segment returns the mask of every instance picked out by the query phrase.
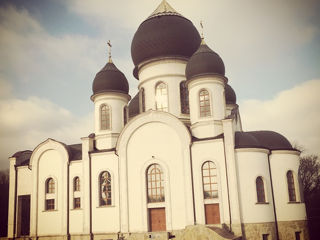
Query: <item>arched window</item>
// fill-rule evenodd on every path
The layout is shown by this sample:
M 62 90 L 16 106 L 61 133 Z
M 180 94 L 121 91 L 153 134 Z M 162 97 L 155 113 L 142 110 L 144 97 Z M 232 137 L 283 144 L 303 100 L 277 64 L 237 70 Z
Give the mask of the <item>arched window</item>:
M 140 92 L 141 100 L 141 108 L 142 112 L 145 112 L 145 92 L 144 88 L 141 88 Z
M 209 92 L 206 90 L 201 90 L 199 94 L 199 98 L 200 112 L 200 117 L 206 117 L 211 116 L 211 110 Z
M 186 81 L 182 81 L 180 84 L 180 95 L 181 109 L 181 113 L 188 114 L 190 113 L 189 106 L 188 88 L 187 87 Z
M 107 171 L 105 171 L 101 173 L 99 177 L 99 181 L 100 189 L 99 187 L 100 195 L 100 206 L 112 205 L 112 201 L 111 176 L 109 172 Z
M 73 188 L 74 192 L 73 195 L 73 205 L 74 209 L 79 209 L 81 206 L 81 200 L 79 192 L 80 190 L 80 179 L 79 177 L 75 177 L 73 181 Z
M 55 208 L 55 199 L 56 195 L 55 193 L 56 191 L 55 182 L 53 178 L 48 178 L 45 183 L 45 210 L 54 210 Z
M 127 113 L 127 106 L 125 106 L 123 110 L 124 126 L 127 122 L 127 118 L 128 120 Z
M 74 191 L 80 191 L 80 178 L 79 177 L 75 177 L 73 183 L 75 184 L 73 185 Z
M 101 130 L 106 130 L 110 129 L 110 110 L 109 106 L 108 106 L 105 104 L 103 104 L 100 109 L 100 126 Z
M 288 187 L 289 201 L 292 202 L 296 202 L 296 197 L 295 188 L 293 172 L 292 171 L 288 171 L 287 174 L 287 181 Z
M 153 164 L 148 168 L 147 173 L 147 177 L 148 201 L 149 203 L 160 202 L 164 202 L 165 200 L 164 187 L 164 180 L 163 173 L 161 167 L 157 164 Z
M 203 189 L 204 199 L 209 199 L 218 198 L 218 190 L 217 173 L 217 169 L 215 164 L 211 161 L 206 161 L 202 166 L 202 173 L 203 185 Z
M 163 82 L 161 82 L 156 85 L 156 110 L 164 111 L 168 111 L 168 102 L 167 85 Z
M 262 177 L 257 177 L 256 182 L 256 186 L 257 198 L 257 202 L 260 203 L 265 203 L 266 201 L 265 195 L 264 184 Z
M 55 193 L 55 183 L 53 179 L 54 178 L 49 178 L 48 180 L 47 178 L 46 185 L 46 193 L 53 194 L 51 193 Z

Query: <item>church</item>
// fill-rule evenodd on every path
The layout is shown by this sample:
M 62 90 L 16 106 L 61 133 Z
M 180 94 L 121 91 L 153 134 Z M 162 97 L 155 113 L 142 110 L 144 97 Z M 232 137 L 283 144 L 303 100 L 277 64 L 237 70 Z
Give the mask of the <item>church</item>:
M 19 151 L 10 158 L 10 175 L 8 233 L 8 239 L 37 239 L 41 240 L 62 239 L 82 240 L 155 239 L 163 240 L 220 239 L 267 240 L 309 240 L 303 192 L 298 179 L 299 153 L 283 135 L 272 131 L 255 131 L 247 132 L 243 130 L 235 92 L 228 83 L 224 63 L 220 56 L 208 46 L 191 21 L 179 13 L 163 0 L 153 13 L 142 22 L 135 33 L 131 45 L 131 54 L 134 65 L 133 76 L 139 81 L 138 94 L 131 99 L 127 79 L 109 55 L 109 60 L 93 79 L 91 100 L 94 108 L 94 132 L 82 137 L 78 144 L 70 145 L 50 138 L 36 146 L 33 151 Z

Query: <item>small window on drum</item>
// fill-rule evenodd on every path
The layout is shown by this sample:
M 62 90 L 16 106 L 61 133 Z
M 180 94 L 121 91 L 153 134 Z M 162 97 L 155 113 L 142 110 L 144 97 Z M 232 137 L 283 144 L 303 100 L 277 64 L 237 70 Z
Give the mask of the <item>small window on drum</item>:
M 189 97 L 188 88 L 185 80 L 180 83 L 180 97 L 181 109 L 181 113 L 185 114 L 189 114 L 190 113 L 189 106 Z
M 209 92 L 206 90 L 201 90 L 199 94 L 199 98 L 200 112 L 200 117 L 206 117 L 211 116 L 211 112 L 210 97 Z

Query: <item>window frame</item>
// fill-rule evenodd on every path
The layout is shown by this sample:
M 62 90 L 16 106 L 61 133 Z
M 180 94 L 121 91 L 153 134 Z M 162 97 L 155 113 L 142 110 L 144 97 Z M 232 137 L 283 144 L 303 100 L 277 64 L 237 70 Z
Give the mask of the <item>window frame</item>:
M 207 118 L 212 117 L 212 112 L 211 95 L 209 90 L 204 88 L 202 89 L 200 89 L 198 93 L 198 99 L 199 113 L 199 117 L 202 118 Z M 207 93 L 208 94 L 204 96 L 204 99 L 207 95 L 207 99 L 201 100 L 201 93 L 206 91 Z M 201 110 L 205 107 L 208 107 L 209 111 L 205 111 Z M 204 103 L 202 107 L 201 105 L 202 101 Z M 209 104 L 206 104 L 207 103 Z M 207 114 L 204 114 L 205 113 Z
M 165 175 L 163 170 L 160 164 L 156 163 L 152 163 L 147 167 L 145 176 L 146 178 L 146 190 L 147 204 L 158 204 L 165 203 L 166 199 L 165 188 Z M 158 174 L 159 175 L 159 179 L 157 179 Z
M 204 201 L 207 202 L 219 202 L 219 198 L 220 194 L 219 189 L 219 179 L 218 168 L 215 162 L 211 161 L 212 160 L 207 160 L 202 163 L 201 168 L 202 192 Z M 205 190 L 205 185 L 209 185 L 209 192 L 211 192 L 211 196 L 206 197 L 206 195 L 208 191 Z M 204 171 L 208 171 L 208 175 L 204 175 Z M 208 168 L 204 168 L 206 164 L 208 164 Z M 207 179 L 210 181 L 205 181 L 205 179 Z M 211 167 L 210 165 L 212 165 L 212 169 Z M 213 180 L 216 179 L 216 181 Z M 213 186 L 216 185 L 216 187 Z
M 111 130 L 112 122 L 111 108 L 108 104 L 104 103 L 102 104 L 101 104 L 99 108 L 100 123 L 100 130 L 102 131 L 106 131 Z M 103 116 L 102 109 L 104 106 L 106 109 L 105 118 L 107 119 L 103 119 Z M 104 120 L 106 125 L 104 129 L 103 123 L 104 124 L 105 123 L 103 122 Z
M 141 111 L 140 111 L 141 113 L 146 111 L 145 98 L 145 89 L 142 87 L 140 90 L 139 94 L 140 98 L 140 103 L 141 109 L 140 107 Z
M 180 110 L 181 114 L 185 114 L 189 115 L 190 113 L 189 96 L 189 94 L 187 82 L 186 80 L 182 81 L 181 81 L 179 85 L 180 95 Z
M 269 202 L 267 201 L 266 188 L 265 179 L 261 176 L 257 176 L 255 181 L 256 197 L 256 203 L 259 204 L 266 204 Z M 262 184 L 258 186 L 258 180 L 262 181 L 259 183 Z M 262 197 L 263 198 L 261 200 L 260 197 Z M 263 192 L 260 191 L 262 190 Z M 261 195 L 262 193 L 262 196 Z
M 53 211 L 57 210 L 57 199 L 58 187 L 58 183 L 55 177 L 51 176 L 49 176 L 45 179 L 44 183 L 45 187 L 44 185 L 44 211 Z M 53 188 L 52 186 L 53 184 Z M 52 202 L 53 200 L 53 204 Z
M 123 126 L 125 126 L 128 122 L 128 107 L 126 104 L 123 108 Z
M 169 91 L 168 86 L 164 81 L 161 81 L 157 82 L 154 89 L 155 89 L 155 109 L 158 111 L 169 112 Z M 162 105 L 164 104 L 161 104 L 161 107 L 162 108 L 158 108 L 158 101 L 160 104 L 160 101 L 156 98 L 160 97 L 157 95 L 158 90 L 158 86 L 162 85 L 162 83 L 165 87 L 166 88 L 162 88 L 160 89 L 165 89 L 166 91 L 166 101 L 162 101 L 161 99 L 161 103 L 162 103 L 166 102 L 166 107 L 163 107 Z M 165 98 L 164 97 L 164 96 L 161 92 L 161 97 Z
M 290 203 L 294 203 L 298 202 L 297 195 L 297 193 L 295 181 L 295 176 L 293 171 L 292 170 L 288 170 L 286 173 L 287 190 L 288 192 L 288 202 Z M 292 182 L 289 182 L 288 174 L 291 174 L 290 179 L 291 177 Z
M 113 206 L 113 185 L 113 176 L 110 170 L 102 170 L 98 176 L 98 206 L 101 207 L 106 207 Z M 103 199 L 102 194 L 102 183 L 101 178 L 103 173 L 107 173 L 109 175 L 107 179 L 107 182 L 109 178 L 109 184 L 106 184 L 107 192 L 106 197 L 106 201 Z M 109 191 L 108 189 L 108 185 L 110 189 Z M 108 194 L 109 193 L 111 194 Z M 109 200 L 111 201 L 108 201 Z

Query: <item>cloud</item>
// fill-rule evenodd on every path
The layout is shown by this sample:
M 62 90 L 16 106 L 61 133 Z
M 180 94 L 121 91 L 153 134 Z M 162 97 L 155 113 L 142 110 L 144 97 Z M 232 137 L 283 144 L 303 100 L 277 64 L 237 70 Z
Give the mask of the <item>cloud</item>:
M 76 143 L 80 143 L 80 138 L 87 135 L 93 131 L 93 114 L 91 113 L 82 117 L 78 117 L 74 115 L 69 111 L 47 100 L 36 97 L 30 97 L 24 100 L 13 98 L 0 100 L 0 123 L 1 127 L 0 134 L 0 169 L 8 166 L 8 157 L 18 151 L 29 149 L 32 150 L 41 142 L 45 140 L 49 137 L 69 144 Z
M 286 136 L 290 142 L 302 146 L 306 149 L 306 153 L 320 154 L 320 113 L 319 109 L 320 103 L 319 93 L 320 87 L 320 79 L 316 80 L 311 80 L 296 86 L 291 89 L 283 91 L 276 95 L 273 99 L 264 101 L 258 100 L 246 100 L 240 103 L 240 107 L 243 126 L 245 131 L 256 130 L 274 130 Z

